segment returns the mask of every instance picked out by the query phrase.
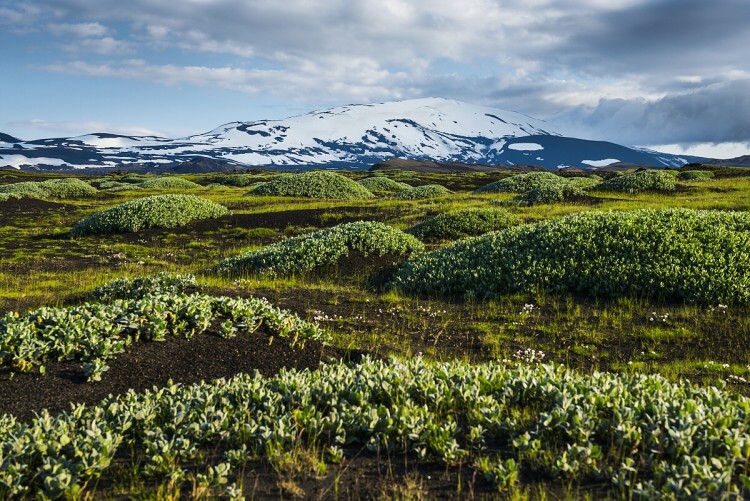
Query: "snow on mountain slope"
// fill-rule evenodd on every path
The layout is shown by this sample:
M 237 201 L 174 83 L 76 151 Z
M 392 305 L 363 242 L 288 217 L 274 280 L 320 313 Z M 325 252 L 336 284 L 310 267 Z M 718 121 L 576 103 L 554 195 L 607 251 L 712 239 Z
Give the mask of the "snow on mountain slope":
M 391 158 L 424 159 L 486 164 L 527 162 L 553 169 L 562 164 L 580 166 L 583 159 L 618 158 L 625 156 L 616 144 L 619 155 L 597 145 L 592 152 L 587 151 L 587 141 L 575 140 L 575 147 L 584 150 L 579 152 L 565 151 L 564 158 L 557 158 L 563 144 L 553 140 L 564 137 L 545 122 L 518 113 L 439 98 L 427 98 L 365 105 L 350 105 L 279 120 L 228 123 L 205 133 L 177 139 L 130 136 L 101 133 L 73 137 L 0 144 L 0 165 L 97 167 L 137 163 L 153 163 L 182 162 L 203 157 L 251 166 L 278 166 L 302 168 L 329 167 L 367 168 L 373 164 Z M 633 157 L 660 165 L 677 165 L 671 155 L 639 151 Z M 533 141 L 522 139 L 532 137 Z

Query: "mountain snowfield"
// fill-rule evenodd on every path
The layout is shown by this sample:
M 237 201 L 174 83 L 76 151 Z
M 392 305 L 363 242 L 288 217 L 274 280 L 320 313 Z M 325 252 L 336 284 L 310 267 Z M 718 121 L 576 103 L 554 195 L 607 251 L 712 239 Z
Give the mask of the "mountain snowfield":
M 84 168 L 99 167 L 120 167 L 132 164 L 171 164 L 205 158 L 223 161 L 231 165 L 288 168 L 367 168 L 380 161 L 397 158 L 478 164 L 539 165 L 549 169 L 571 166 L 593 168 L 621 162 L 661 166 L 680 166 L 696 157 L 682 157 L 608 143 L 569 138 L 546 122 L 518 113 L 446 99 L 427 98 L 365 105 L 350 105 L 279 120 L 228 123 L 205 133 L 177 139 L 97 133 L 74 137 L 21 141 L 6 135 L 0 135 L 0 167 Z

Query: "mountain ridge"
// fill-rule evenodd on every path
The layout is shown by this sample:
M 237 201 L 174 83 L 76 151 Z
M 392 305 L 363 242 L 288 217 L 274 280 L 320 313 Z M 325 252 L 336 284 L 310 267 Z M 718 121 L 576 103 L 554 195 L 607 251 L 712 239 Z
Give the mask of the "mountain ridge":
M 283 119 L 229 122 L 204 133 L 173 139 L 151 136 L 130 136 L 101 132 L 65 138 L 53 138 L 22 141 L 7 135 L 0 136 L 0 166 L 55 169 L 96 168 L 122 168 L 132 164 L 157 166 L 211 159 L 228 168 L 253 167 L 292 169 L 325 168 L 345 168 L 364 169 L 389 159 L 400 158 L 452 163 L 495 165 L 537 165 L 551 170 L 571 166 L 595 169 L 617 161 L 659 167 L 678 167 L 686 163 L 704 160 L 698 157 L 678 156 L 604 142 L 567 137 L 549 123 L 515 112 L 439 98 L 424 98 L 362 105 L 350 105 L 312 112 Z

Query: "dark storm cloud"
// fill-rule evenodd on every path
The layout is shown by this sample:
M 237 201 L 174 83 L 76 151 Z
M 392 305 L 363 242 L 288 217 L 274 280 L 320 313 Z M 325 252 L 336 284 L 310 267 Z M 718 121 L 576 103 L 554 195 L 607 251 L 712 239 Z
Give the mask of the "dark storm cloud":
M 547 51 L 548 57 L 578 71 L 596 74 L 611 74 L 618 71 L 649 76 L 653 74 L 662 75 L 671 71 L 687 72 L 728 66 L 748 68 L 747 48 L 750 44 L 750 3 L 746 0 L 655 0 L 626 8 L 569 18 L 562 28 L 567 30 L 566 40 L 558 46 Z
M 562 113 L 557 120 L 579 131 L 581 135 L 598 139 L 619 138 L 620 142 L 627 144 L 656 144 L 677 143 L 686 144 L 697 143 L 746 142 L 750 136 L 750 115 L 744 111 L 750 110 L 750 80 L 740 80 L 721 85 L 715 85 L 692 93 L 670 96 L 651 102 L 641 100 L 603 99 L 593 110 L 581 107 Z

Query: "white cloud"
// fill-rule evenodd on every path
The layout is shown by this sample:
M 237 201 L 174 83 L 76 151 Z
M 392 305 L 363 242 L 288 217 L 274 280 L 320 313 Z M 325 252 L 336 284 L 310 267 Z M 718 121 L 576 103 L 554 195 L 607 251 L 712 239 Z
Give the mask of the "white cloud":
M 54 121 L 39 119 L 33 119 L 24 121 L 16 121 L 6 124 L 9 126 L 18 129 L 23 129 L 29 131 L 39 131 L 39 134 L 33 134 L 29 137 L 49 137 L 49 132 L 56 136 L 74 136 L 97 132 L 104 132 L 123 135 L 144 136 L 151 136 L 168 137 L 164 132 L 136 126 L 128 126 L 118 125 L 106 122 L 96 121 Z
M 86 37 L 102 37 L 108 33 L 108 28 L 97 22 L 90 22 L 88 23 L 61 23 L 48 25 L 48 30 L 53 34 L 62 36 L 69 35 L 85 38 Z
M 131 54 L 135 52 L 134 45 L 129 42 L 115 39 L 111 37 L 105 37 L 103 38 L 89 38 L 73 42 L 62 46 L 66 51 L 73 52 L 86 52 L 104 55 L 125 54 Z
M 721 159 L 728 159 L 750 154 L 750 142 L 728 142 L 724 143 L 708 143 L 686 144 L 674 144 L 652 145 L 645 147 L 658 151 L 680 155 L 687 155 L 698 156 Z

